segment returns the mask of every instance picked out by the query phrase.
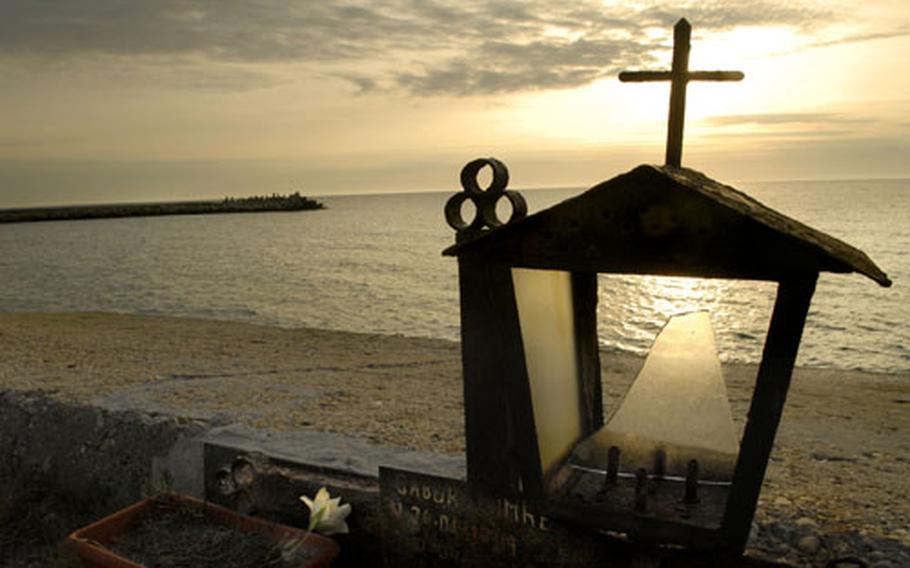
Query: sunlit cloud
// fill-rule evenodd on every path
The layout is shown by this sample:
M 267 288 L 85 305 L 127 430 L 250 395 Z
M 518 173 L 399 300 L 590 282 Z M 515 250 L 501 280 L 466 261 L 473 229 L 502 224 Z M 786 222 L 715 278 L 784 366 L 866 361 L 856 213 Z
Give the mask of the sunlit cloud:
M 809 44 L 810 47 L 824 47 L 837 45 L 852 44 L 870 41 L 903 37 L 910 36 L 910 24 L 905 23 L 901 23 L 891 29 L 876 31 L 870 31 L 866 30 L 858 32 L 851 30 L 837 34 L 837 33 L 825 38 L 814 41 Z
M 864 117 L 851 116 L 834 113 L 823 113 L 807 112 L 805 113 L 767 113 L 713 116 L 705 119 L 709 125 L 716 126 L 745 125 L 745 124 L 760 125 L 823 124 L 846 124 L 867 123 L 869 119 Z
M 139 65 L 170 64 L 194 68 L 191 81 L 177 81 L 177 86 L 226 91 L 241 89 L 266 78 L 244 67 L 249 64 L 266 63 L 329 67 L 328 73 L 351 83 L 361 93 L 395 90 L 422 96 L 463 96 L 573 88 L 588 85 L 623 68 L 640 67 L 656 63 L 656 54 L 665 52 L 670 27 L 684 13 L 701 33 L 722 32 L 746 26 L 786 26 L 807 34 L 842 17 L 828 9 L 771 0 L 747 0 L 739 2 L 678 2 L 608 3 L 592 0 L 567 0 L 563 2 L 486 0 L 472 1 L 392 0 L 356 3 L 223 0 L 169 0 L 125 3 L 112 0 L 85 0 L 78 2 L 37 2 L 14 0 L 0 4 L 0 65 L 39 60 L 82 60 L 101 57 L 129 58 Z

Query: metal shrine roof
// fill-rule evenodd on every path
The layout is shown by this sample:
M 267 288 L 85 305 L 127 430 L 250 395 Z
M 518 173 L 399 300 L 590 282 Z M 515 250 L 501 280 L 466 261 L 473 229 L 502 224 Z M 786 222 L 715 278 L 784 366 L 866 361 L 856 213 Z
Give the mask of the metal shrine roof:
M 618 273 L 732 278 L 782 281 L 796 275 L 824 271 L 844 273 L 859 272 L 885 287 L 892 285 L 890 279 L 864 252 L 842 241 L 773 210 L 740 191 L 716 181 L 695 170 L 682 167 L 643 165 L 595 186 L 581 194 L 518 221 L 486 231 L 476 237 L 449 247 L 443 254 L 453 256 L 478 255 L 513 266 Z

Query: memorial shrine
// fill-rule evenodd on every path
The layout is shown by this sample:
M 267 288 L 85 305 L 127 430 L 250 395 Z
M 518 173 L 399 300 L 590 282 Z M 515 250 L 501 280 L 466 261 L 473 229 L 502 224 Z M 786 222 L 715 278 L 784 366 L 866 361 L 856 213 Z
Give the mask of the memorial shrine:
M 471 161 L 461 172 L 462 188 L 446 203 L 445 218 L 456 233 L 456 243 L 443 252 L 458 259 L 468 486 L 489 495 L 530 500 L 559 522 L 623 534 L 636 542 L 677 544 L 690 548 L 740 554 L 745 546 L 786 397 L 805 321 L 820 272 L 858 273 L 885 287 L 891 281 L 862 251 L 773 210 L 737 190 L 681 165 L 686 83 L 691 80 L 740 80 L 742 73 L 726 71 L 687 71 L 690 25 L 683 19 L 675 27 L 672 71 L 621 73 L 623 81 L 671 80 L 671 95 L 666 165 L 642 165 L 529 217 L 523 197 L 509 190 L 507 166 L 493 158 Z M 638 376 L 617 408 L 604 408 L 600 344 L 597 331 L 598 274 L 674 276 L 702 279 L 759 280 L 776 284 L 776 296 L 744 430 L 736 431 L 708 311 L 683 312 L 671 318 L 655 340 Z M 503 199 L 512 207 L 508 220 L 500 220 L 495 210 Z M 484 189 L 476 180 L 482 169 L 492 170 L 492 182 Z M 469 200 L 476 207 L 473 219 L 462 218 L 463 204 Z

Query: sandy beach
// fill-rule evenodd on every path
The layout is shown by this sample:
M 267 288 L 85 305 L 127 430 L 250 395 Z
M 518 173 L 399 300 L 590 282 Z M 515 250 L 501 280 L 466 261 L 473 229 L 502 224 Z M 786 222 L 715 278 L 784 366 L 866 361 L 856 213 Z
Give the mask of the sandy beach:
M 178 415 L 210 423 L 238 422 L 266 430 L 317 430 L 343 433 L 377 443 L 440 453 L 456 453 L 464 450 L 460 356 L 458 343 L 440 340 L 305 329 L 282 329 L 235 323 L 166 317 L 86 313 L 0 313 L 0 390 L 41 391 L 60 401 L 92 404 L 112 409 L 133 409 Z M 798 521 L 823 535 L 845 532 L 872 539 L 886 538 L 910 545 L 910 375 L 886 375 L 851 371 L 801 368 L 796 370 L 756 518 L 764 526 Z M 612 409 L 643 361 L 629 355 L 604 352 L 602 356 L 606 409 Z M 730 364 L 724 370 L 735 418 L 741 428 L 748 406 L 755 366 Z

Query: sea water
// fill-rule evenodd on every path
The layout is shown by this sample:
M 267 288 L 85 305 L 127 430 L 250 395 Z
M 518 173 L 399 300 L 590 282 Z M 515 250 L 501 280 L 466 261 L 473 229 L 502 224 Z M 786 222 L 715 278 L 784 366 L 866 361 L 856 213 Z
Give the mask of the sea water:
M 289 327 L 312 327 L 374 333 L 459 339 L 459 315 L 456 260 L 440 254 L 454 239 L 441 214 L 448 192 L 321 197 L 328 209 L 318 211 L 112 219 L 0 225 L 0 311 L 100 311 L 201 317 Z M 864 250 L 896 283 L 888 290 L 857 274 L 822 273 L 809 315 L 798 362 L 802 365 L 894 372 L 910 372 L 910 299 L 905 282 L 910 281 L 910 180 L 869 180 L 861 181 L 748 183 L 734 184 L 768 206 Z M 759 359 L 775 293 L 774 284 L 737 281 L 615 276 L 600 276 L 599 336 L 602 346 L 643 354 L 671 315 L 703 308 L 710 310 L 723 360 L 754 362 Z M 578 188 L 523 191 L 532 213 L 582 191 Z

